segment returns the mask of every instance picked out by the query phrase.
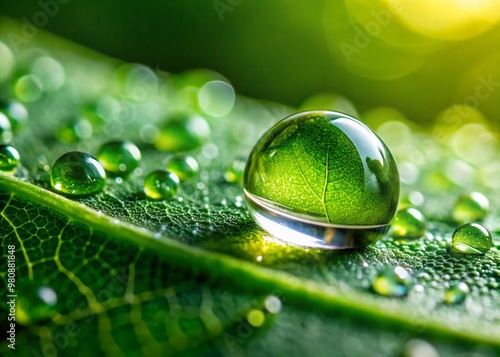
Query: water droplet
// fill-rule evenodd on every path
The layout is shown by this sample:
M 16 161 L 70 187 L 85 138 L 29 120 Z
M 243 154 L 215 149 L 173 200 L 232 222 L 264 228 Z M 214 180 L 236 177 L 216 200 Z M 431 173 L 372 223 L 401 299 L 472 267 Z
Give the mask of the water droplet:
M 264 302 L 265 307 L 270 313 L 275 314 L 280 312 L 282 307 L 282 305 L 281 301 L 277 296 L 272 295 L 268 296 L 267 296 Z
M 459 223 L 462 223 L 474 221 L 482 221 L 486 217 L 489 212 L 489 200 L 482 194 L 478 192 L 473 192 L 459 196 L 453 207 L 452 215 L 454 220 Z
M 155 146 L 158 150 L 172 152 L 178 152 L 189 151 L 197 148 L 207 141 L 210 136 L 210 129 L 205 119 L 198 115 L 186 113 L 178 113 L 169 117 L 161 129 L 155 143 Z
M 246 160 L 242 158 L 237 158 L 234 160 L 228 165 L 224 174 L 224 178 L 225 178 L 227 182 L 234 183 L 239 183 L 239 184 L 243 183 L 243 177 L 246 164 Z
M 463 302 L 466 298 L 470 291 L 468 286 L 465 282 L 460 282 L 460 283 L 453 285 L 448 289 L 446 290 L 444 298 L 444 301 L 449 304 L 459 304 Z
M 224 81 L 217 80 L 215 81 L 210 81 L 202 86 L 198 93 L 198 102 L 201 109 L 210 116 L 217 117 L 221 117 L 230 113 L 235 103 L 235 93 L 233 87 Z
M 93 131 L 93 129 L 91 124 L 86 118 L 81 117 L 70 119 L 68 123 L 59 128 L 56 132 L 56 136 L 59 141 L 70 144 L 80 142 L 87 139 L 91 138 Z
M 71 195 L 86 195 L 96 193 L 102 190 L 106 182 L 105 177 L 105 171 L 97 159 L 86 153 L 76 151 L 69 152 L 61 156 L 54 164 L 52 168 L 50 178 L 52 187 L 56 190 L 64 194 Z
M 477 223 L 466 223 L 457 229 L 452 236 L 452 247 L 451 252 L 456 253 L 478 255 L 486 254 L 492 246 L 492 237 L 489 231 L 481 225 Z
M 412 284 L 412 279 L 408 271 L 401 267 L 397 266 L 388 268 L 379 273 L 375 278 L 372 283 L 372 287 L 374 291 L 378 294 L 385 296 L 394 297 L 403 297 L 407 295 L 410 287 Z
M 127 141 L 112 141 L 106 143 L 101 146 L 97 153 L 97 158 L 107 172 L 115 176 L 126 176 L 136 169 L 141 159 L 141 153 L 138 147 L 134 143 Z
M 0 106 L 0 112 L 6 116 L 10 123 L 13 131 L 20 129 L 26 122 L 28 118 L 28 112 L 26 108 L 22 103 L 15 101 L 7 102 Z
M 344 114 L 326 111 L 312 111 L 295 114 L 281 121 L 264 134 L 252 151 L 246 166 L 244 176 L 245 197 L 249 208 L 255 219 L 265 230 L 279 238 L 292 244 L 330 249 L 339 249 L 365 246 L 379 240 L 387 231 L 390 222 L 395 215 L 399 198 L 399 177 L 396 164 L 388 148 L 369 128 L 355 119 Z
M 431 344 L 426 341 L 418 339 L 412 339 L 407 342 L 404 347 L 400 357 L 439 357 L 439 353 Z
M 9 172 L 15 169 L 19 163 L 20 159 L 20 156 L 17 150 L 13 147 L 9 145 L 0 145 L 0 171 L 4 171 Z
M 146 196 L 151 199 L 156 200 L 170 199 L 170 198 L 174 197 L 177 192 L 180 182 L 178 176 L 174 173 L 162 170 L 157 170 L 148 174 L 145 179 L 143 189 Z
M 417 239 L 421 237 L 425 234 L 426 230 L 426 220 L 422 213 L 418 210 L 414 208 L 409 207 L 399 210 L 391 226 L 389 233 L 393 238 L 398 239 L 408 240 Z
M 23 325 L 28 325 L 35 322 L 47 319 L 54 313 L 56 304 L 58 299 L 57 295 L 53 289 L 46 286 L 42 286 L 35 288 L 31 286 L 23 287 L 23 295 L 17 298 L 16 321 Z
M 63 67 L 58 61 L 53 58 L 46 56 L 42 56 L 35 60 L 31 68 L 31 73 L 39 79 L 41 83 L 44 90 L 50 92 L 55 91 L 62 87 L 65 81 L 65 72 Z
M 21 77 L 17 80 L 14 86 L 14 92 L 19 100 L 23 102 L 33 102 L 38 100 L 42 96 L 43 92 L 43 87 L 41 81 L 34 75 L 29 74 Z
M 259 327 L 263 325 L 265 321 L 265 314 L 260 310 L 256 309 L 252 309 L 248 312 L 247 316 L 247 320 L 251 326 L 255 327 Z
M 178 176 L 181 181 L 186 181 L 192 178 L 199 173 L 199 165 L 196 159 L 191 156 L 178 154 L 173 156 L 169 161 L 167 165 L 167 170 L 173 172 Z
M 10 122 L 6 116 L 2 113 L 0 111 L 0 144 L 2 143 L 6 144 L 10 142 L 12 138 L 12 131 Z

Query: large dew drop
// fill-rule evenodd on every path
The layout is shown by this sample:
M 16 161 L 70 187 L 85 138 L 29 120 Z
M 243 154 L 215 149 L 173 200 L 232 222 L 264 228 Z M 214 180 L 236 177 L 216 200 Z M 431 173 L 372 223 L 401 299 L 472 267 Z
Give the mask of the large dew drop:
M 245 194 L 250 211 L 259 225 L 278 238 L 297 245 L 330 249 L 341 249 L 365 246 L 379 240 L 387 230 L 396 212 L 399 198 L 399 176 L 395 161 L 389 150 L 379 137 L 366 126 L 354 118 L 344 114 L 330 111 L 310 111 L 295 114 L 282 120 L 265 133 L 252 150 L 245 169 L 244 178 Z

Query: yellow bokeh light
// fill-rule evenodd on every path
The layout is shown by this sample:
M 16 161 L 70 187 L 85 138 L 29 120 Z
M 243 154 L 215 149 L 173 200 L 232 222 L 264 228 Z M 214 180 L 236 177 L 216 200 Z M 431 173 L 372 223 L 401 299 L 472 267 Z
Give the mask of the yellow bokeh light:
M 474 37 L 493 27 L 498 21 L 500 17 L 500 2 L 496 0 L 443 0 L 439 1 L 431 0 L 422 0 L 418 1 L 410 0 L 398 0 L 399 6 L 396 14 L 408 27 L 423 35 L 435 38 L 449 40 L 461 40 Z M 387 5 L 394 3 L 394 0 L 386 0 Z

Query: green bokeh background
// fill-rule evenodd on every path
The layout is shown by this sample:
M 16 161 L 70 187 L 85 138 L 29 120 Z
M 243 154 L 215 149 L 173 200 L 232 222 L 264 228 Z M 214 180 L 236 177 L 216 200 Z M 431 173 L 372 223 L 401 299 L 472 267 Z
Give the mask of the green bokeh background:
M 469 95 L 473 95 L 481 77 L 500 82 L 500 30 L 498 24 L 477 36 L 465 40 L 437 41 L 419 37 L 416 45 L 413 36 L 408 36 L 407 42 L 395 19 L 382 27 L 379 35 L 370 37 L 369 44 L 354 55 L 368 65 L 366 72 L 371 73 L 370 64 L 376 67 L 384 64 L 387 72 L 418 59 L 419 67 L 410 73 L 391 79 L 372 79 L 359 75 L 356 67 L 331 54 L 331 39 L 325 32 L 325 22 L 341 28 L 336 33 L 340 42 L 352 43 L 357 30 L 363 27 L 346 8 L 346 3 L 350 6 L 365 7 L 365 13 L 371 16 L 370 1 L 356 0 L 312 0 L 305 2 L 278 0 L 273 1 L 257 0 L 208 0 L 132 1 L 63 0 L 59 7 L 42 28 L 108 55 L 128 61 L 142 63 L 171 72 L 177 72 L 196 67 L 212 68 L 230 79 L 239 94 L 276 101 L 297 106 L 309 95 L 322 91 L 331 91 L 347 96 L 363 111 L 375 106 L 390 105 L 404 112 L 410 119 L 423 123 L 431 122 L 439 112 L 453 103 L 463 103 Z M 25 18 L 31 21 L 42 8 L 42 4 L 56 1 L 3 0 L 0 4 L 0 14 L 19 20 Z M 500 122 L 500 91 L 494 91 L 487 99 L 479 101 L 479 107 L 492 122 Z M 418 50 L 413 54 L 401 57 L 393 54 L 406 47 L 414 49 L 425 42 L 431 42 L 432 51 Z M 403 40 L 396 44 L 387 44 L 383 37 L 392 31 L 401 34 Z

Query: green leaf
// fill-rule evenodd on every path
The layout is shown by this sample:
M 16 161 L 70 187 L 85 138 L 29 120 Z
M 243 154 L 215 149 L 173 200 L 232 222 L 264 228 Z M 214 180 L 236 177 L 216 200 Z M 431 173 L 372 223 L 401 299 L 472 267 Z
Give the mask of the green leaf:
M 428 212 L 436 206 L 427 236 L 420 241 L 406 244 L 387 239 L 365 249 L 341 252 L 304 249 L 285 245 L 269 236 L 253 222 L 244 204 L 242 187 L 223 181 L 224 168 L 236 157 L 247 155 L 260 136 L 277 121 L 290 113 L 291 108 L 240 98 L 230 115 L 220 118 L 207 117 L 212 132 L 211 143 L 192 154 L 200 161 L 201 176 L 181 184 L 181 191 L 176 199 L 161 202 L 147 200 L 142 192 L 142 180 L 149 171 L 163 168 L 170 156 L 155 149 L 140 136 L 146 120 L 149 125 L 160 125 L 172 106 L 183 100 L 176 87 L 154 93 L 145 101 L 134 102 L 121 95 L 112 79 L 116 62 L 41 32 L 22 51 L 37 46 L 61 62 L 66 72 L 66 82 L 62 90 L 46 94 L 38 101 L 28 105 L 30 116 L 27 126 L 15 133 L 12 144 L 19 150 L 24 169 L 18 169 L 16 177 L 0 173 L 0 237 L 2 244 L 1 265 L 8 266 L 9 246 L 15 246 L 16 278 L 15 286 L 17 317 L 15 350 L 9 348 L 9 341 L 1 341 L 1 355 L 65 356 L 246 355 L 328 355 L 334 347 L 340 356 L 397 356 L 409 340 L 416 338 L 429 340 L 444 356 L 465 352 L 492 357 L 500 348 L 500 293 L 500 258 L 498 236 L 494 234 L 495 246 L 484 256 L 451 255 L 448 250 L 454 225 L 438 219 L 446 207 L 429 200 Z M 49 190 L 48 167 L 66 151 L 80 150 L 95 154 L 102 143 L 116 138 L 130 140 L 140 146 L 143 158 L 138 171 L 121 183 L 109 178 L 104 192 L 84 198 L 68 199 Z M 387 265 L 401 265 L 408 269 L 421 289 L 414 289 L 404 300 L 376 296 L 370 289 L 370 280 Z M 54 133 L 68 118 L 86 112 L 89 102 L 98 104 L 104 118 L 94 118 L 96 128 L 92 139 L 72 144 L 60 143 Z M 442 303 L 449 281 L 465 281 L 472 290 L 464 304 L 450 306 Z M 19 24 L 2 19 L 0 40 L 10 45 L 9 34 L 20 34 Z M 51 289 L 57 294 L 57 303 L 50 307 L 35 296 L 42 285 Z M 260 326 L 251 326 L 246 316 L 255 309 L 263 311 L 266 321 Z M 282 304 L 281 311 L 273 315 L 265 307 L 268 296 L 277 296 Z M 9 288 L 8 270 L 1 269 L 0 292 L 6 303 Z M 2 303 L 0 325 L 5 332 L 9 329 L 9 306 Z M 498 212 L 494 212 L 490 226 L 498 229 Z M 120 107 L 116 118 L 105 109 Z M 159 77 L 163 86 L 169 87 L 168 78 Z M 22 55 L 17 54 L 16 60 L 20 67 Z M 451 200 L 449 195 L 435 200 Z M 3 93 L 9 93 L 7 82 Z

